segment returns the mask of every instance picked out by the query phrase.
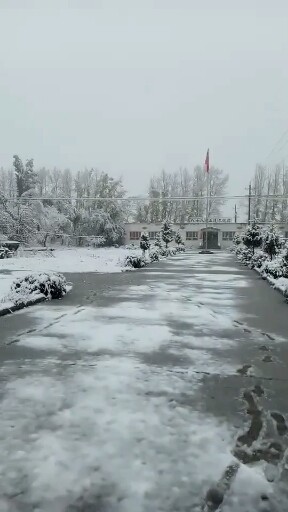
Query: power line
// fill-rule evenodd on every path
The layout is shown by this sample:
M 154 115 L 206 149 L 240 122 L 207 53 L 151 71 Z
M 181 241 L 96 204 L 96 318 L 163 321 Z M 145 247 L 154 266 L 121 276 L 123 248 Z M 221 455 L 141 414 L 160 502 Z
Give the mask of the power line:
M 112 202 L 118 201 L 123 202 L 142 202 L 146 201 L 153 202 L 184 201 L 199 201 L 207 199 L 207 196 L 211 200 L 219 199 L 220 200 L 239 199 L 248 198 L 250 194 L 243 194 L 241 195 L 225 195 L 209 196 L 205 195 L 201 196 L 174 196 L 162 198 L 147 197 L 138 197 L 140 196 L 132 197 L 111 198 L 95 197 L 84 197 L 80 198 L 62 197 L 46 197 L 14 198 L 9 198 L 5 199 L 5 202 L 11 202 L 20 203 L 23 201 L 27 202 L 32 201 L 61 201 L 76 202 L 89 201 Z M 253 198 L 276 199 L 283 199 L 287 200 L 288 196 L 277 194 L 270 195 L 268 194 L 263 194 L 259 195 L 252 195 Z
M 265 157 L 264 161 L 265 163 L 272 154 L 273 154 L 277 147 L 279 143 L 281 143 L 283 138 L 285 138 L 288 133 L 288 128 L 281 136 L 277 141 L 270 152 L 269 152 L 267 156 Z M 281 150 L 287 143 L 288 141 L 288 139 L 280 149 Z M 278 150 L 279 152 L 279 149 Z

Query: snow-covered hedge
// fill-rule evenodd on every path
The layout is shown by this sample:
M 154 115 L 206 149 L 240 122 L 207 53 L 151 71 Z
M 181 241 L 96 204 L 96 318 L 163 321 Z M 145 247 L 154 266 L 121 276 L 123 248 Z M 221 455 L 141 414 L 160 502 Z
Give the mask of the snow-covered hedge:
M 150 246 L 149 254 L 145 255 L 137 255 L 133 254 L 126 256 L 124 264 L 125 267 L 138 269 L 142 268 L 146 266 L 150 263 L 158 261 L 163 257 L 163 258 L 176 255 L 178 252 L 185 251 L 185 247 L 181 247 L 177 248 L 173 247 L 166 249 L 157 245 Z
M 145 267 L 147 265 L 148 261 L 145 257 L 141 255 L 141 256 L 134 255 L 130 255 L 126 257 L 124 265 L 126 266 L 124 267 L 137 268 L 137 269 Z
M 266 276 L 266 278 L 271 285 L 276 289 L 281 292 L 286 299 L 287 303 L 288 301 L 288 279 L 283 277 L 282 277 L 275 279 L 270 276 Z
M 177 248 L 175 247 L 169 247 L 167 250 L 167 256 L 173 256 L 177 254 Z
M 150 250 L 149 255 L 151 262 L 159 261 L 160 257 L 160 252 L 158 248 L 156 247 L 152 247 Z
M 287 265 L 284 264 L 282 257 L 278 257 L 271 261 L 267 260 L 266 261 L 262 266 L 261 269 L 261 273 L 267 274 L 272 276 L 275 279 L 282 277 L 288 278 L 288 269 Z
M 271 255 L 261 250 L 257 251 L 254 256 L 251 250 L 238 245 L 235 251 L 237 259 L 241 262 L 253 269 L 254 269 L 276 289 L 282 293 L 288 302 L 288 247 L 285 247 L 277 253 L 277 256 L 271 260 Z
M 246 247 L 240 246 L 238 246 L 236 250 L 236 255 L 239 261 L 247 265 L 249 264 L 253 256 L 253 253 L 251 249 Z
M 253 255 L 250 261 L 250 262 L 249 266 L 252 268 L 261 268 L 268 258 L 268 255 L 262 251 L 260 250 Z
M 68 287 L 66 279 L 62 274 L 54 273 L 41 273 L 29 274 L 22 278 L 17 279 L 12 283 L 10 292 L 6 298 L 15 304 L 15 305 L 24 304 L 42 297 L 49 299 L 60 299 L 67 293 Z

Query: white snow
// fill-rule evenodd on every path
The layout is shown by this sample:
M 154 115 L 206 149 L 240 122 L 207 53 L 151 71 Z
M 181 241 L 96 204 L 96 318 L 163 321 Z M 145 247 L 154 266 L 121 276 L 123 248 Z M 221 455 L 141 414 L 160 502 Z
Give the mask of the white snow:
M 78 248 L 72 247 L 70 248 L 58 248 L 52 252 L 41 252 L 34 254 L 33 253 L 20 251 L 18 256 L 8 259 L 0 260 L 0 268 L 15 271 L 15 270 L 38 271 L 48 271 L 72 273 L 79 272 L 119 272 L 123 269 L 125 257 L 129 254 L 141 254 L 140 249 L 131 251 L 123 247 L 119 248 Z
M 173 510 L 173 503 L 187 503 L 198 494 L 211 479 L 215 479 L 231 460 L 229 451 L 233 442 L 231 433 L 225 424 L 167 400 L 167 394 L 188 392 L 192 381 L 157 369 L 148 370 L 142 365 L 133 365 L 126 359 L 108 360 L 104 358 L 95 367 L 83 369 L 77 365 L 68 368 L 62 376 L 55 366 L 54 378 L 43 376 L 29 376 L 15 380 L 7 386 L 5 399 L 1 405 L 1 437 L 0 490 L 7 495 L 29 489 L 29 501 L 38 505 L 38 510 L 44 511 L 55 510 L 61 512 L 81 494 L 91 498 L 100 494 L 107 495 L 108 510 L 116 510 L 136 512 L 144 510 Z M 149 391 L 158 393 L 151 398 Z
M 283 277 L 280 278 L 274 281 L 274 287 L 281 291 L 282 291 L 282 293 L 288 297 L 288 279 Z
M 269 256 L 261 250 L 255 252 L 255 254 L 252 259 L 252 263 L 255 263 L 251 268 L 254 270 L 270 283 L 274 288 L 282 293 L 286 297 L 288 297 L 288 278 L 282 277 L 284 264 L 283 261 L 283 250 L 272 260 L 270 260 Z M 254 266 L 257 259 L 259 260 L 260 257 L 262 264 L 260 267 Z M 238 257 L 239 261 L 242 261 L 240 252 L 237 257 Z M 280 277 L 272 277 L 277 275 Z M 270 235 L 272 233 L 267 233 Z M 263 256 L 263 261 L 261 257 Z M 246 264 L 250 263 L 248 261 Z
M 27 273 L 26 271 L 18 272 L 1 273 L 1 263 L 6 260 L 0 260 L 0 309 L 4 309 L 9 308 L 13 306 L 13 301 L 6 299 L 9 294 L 11 287 L 12 284 L 15 279 L 19 277 L 24 277 Z
M 275 289 L 280 291 L 286 297 L 288 297 L 288 279 L 283 277 L 282 277 L 275 279 L 272 277 L 268 275 L 264 276 L 267 280 Z

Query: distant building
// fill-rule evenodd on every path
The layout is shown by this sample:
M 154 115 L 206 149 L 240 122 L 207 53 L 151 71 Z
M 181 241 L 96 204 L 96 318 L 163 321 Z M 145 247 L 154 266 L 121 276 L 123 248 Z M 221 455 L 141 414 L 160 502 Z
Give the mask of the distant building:
M 235 223 L 229 218 L 214 218 L 209 220 L 207 234 L 207 244 L 209 249 L 225 249 L 231 246 L 235 233 L 241 234 L 248 225 L 245 223 Z M 204 219 L 195 219 L 187 223 L 176 223 L 172 225 L 175 232 L 179 230 L 186 246 L 191 247 L 198 248 L 206 245 L 206 224 Z M 134 222 L 125 224 L 125 244 L 138 243 L 142 232 L 148 232 L 151 241 L 155 240 L 157 235 L 161 230 L 162 223 L 144 223 Z M 283 224 L 275 224 L 283 237 L 288 238 L 288 225 Z

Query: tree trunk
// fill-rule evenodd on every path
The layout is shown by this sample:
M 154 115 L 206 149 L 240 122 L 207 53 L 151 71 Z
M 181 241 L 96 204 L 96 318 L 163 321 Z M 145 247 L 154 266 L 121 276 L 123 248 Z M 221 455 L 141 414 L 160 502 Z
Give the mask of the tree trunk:
M 47 232 L 44 237 L 43 244 L 44 247 L 46 247 L 46 245 L 48 237 L 49 234 Z

